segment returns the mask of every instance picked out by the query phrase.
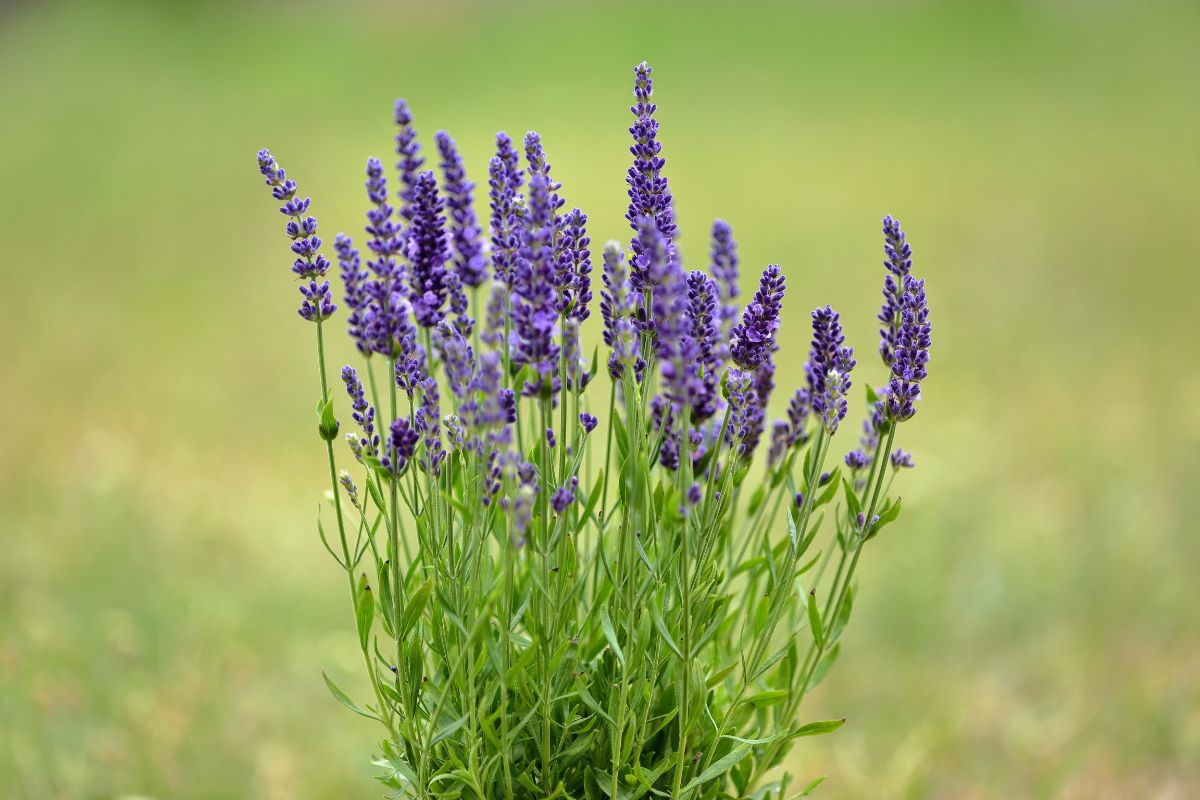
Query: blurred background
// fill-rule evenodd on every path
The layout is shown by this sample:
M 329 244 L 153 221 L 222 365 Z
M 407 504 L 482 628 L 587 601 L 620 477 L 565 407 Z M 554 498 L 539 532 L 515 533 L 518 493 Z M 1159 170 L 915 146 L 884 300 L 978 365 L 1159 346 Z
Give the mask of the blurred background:
M 746 292 L 766 262 L 782 263 L 788 277 L 778 402 L 802 379 L 810 308 L 832 302 L 861 356 L 855 383 L 884 380 L 875 352 L 884 212 L 902 219 L 932 303 L 935 351 L 923 406 L 898 440 L 919 462 L 903 479 L 906 515 L 867 550 L 857 611 L 839 666 L 814 696 L 807 715 L 849 718 L 837 735 L 801 741 L 792 762 L 802 779 L 830 775 L 820 793 L 833 798 L 1200 797 L 1200 541 L 1196 527 L 1200 473 L 1200 269 L 1200 8 L 1193 2 L 691 3 L 429 2 L 409 8 L 387 3 L 0 3 L 0 226 L 3 230 L 0 421 L 0 795 L 6 798 L 311 798 L 380 796 L 367 760 L 376 731 L 329 698 L 320 670 L 357 689 L 358 662 L 340 577 L 317 541 L 312 520 L 324 486 L 319 444 L 311 434 L 313 329 L 299 320 L 281 221 L 254 165 L 255 150 L 268 145 L 311 197 L 326 234 L 362 228 L 364 157 L 391 159 L 392 100 L 408 97 L 426 148 L 440 127 L 454 134 L 481 184 L 495 131 L 540 130 L 568 201 L 590 212 L 593 242 L 623 238 L 631 69 L 642 58 L 653 63 L 667 162 L 689 266 L 706 262 L 710 220 L 726 217 L 740 240 Z M 335 336 L 334 360 L 350 356 L 349 342 Z

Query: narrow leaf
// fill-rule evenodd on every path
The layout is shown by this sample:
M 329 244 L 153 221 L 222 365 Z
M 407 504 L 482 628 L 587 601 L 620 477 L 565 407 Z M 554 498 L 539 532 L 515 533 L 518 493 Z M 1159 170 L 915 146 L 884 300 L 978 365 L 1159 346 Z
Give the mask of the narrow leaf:
M 742 744 L 714 763 L 684 787 L 681 793 L 686 794 L 690 791 L 726 773 L 735 765 L 751 753 L 751 745 Z
M 617 636 L 609 615 L 607 608 L 602 606 L 600 609 L 600 619 L 604 634 L 614 654 L 623 667 L 625 663 L 625 656 L 618 642 Z
M 359 583 L 358 596 L 356 602 L 356 621 L 361 647 L 366 648 L 374 615 L 374 596 L 364 574 Z
M 379 721 L 380 718 L 375 714 L 360 707 L 323 672 L 322 673 L 323 677 L 328 688 L 334 697 L 343 705 L 355 713 L 367 718 Z
M 845 723 L 845 718 L 842 719 L 822 721 L 809 723 L 801 727 L 793 732 L 792 736 L 799 737 L 818 735 L 829 733 L 838 729 Z
M 403 637 L 416 626 L 428 602 L 432 589 L 433 578 L 429 578 L 412 594 L 404 608 L 400 628 L 399 635 Z
M 806 605 L 807 609 L 808 618 L 813 637 L 819 648 L 823 648 L 824 644 L 824 634 L 823 627 L 817 600 L 815 596 L 815 589 L 810 591 Z

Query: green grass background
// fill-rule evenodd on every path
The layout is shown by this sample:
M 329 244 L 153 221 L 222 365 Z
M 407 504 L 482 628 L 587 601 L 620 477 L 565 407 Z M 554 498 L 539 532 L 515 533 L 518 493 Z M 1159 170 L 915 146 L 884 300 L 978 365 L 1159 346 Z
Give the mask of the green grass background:
M 323 555 L 312 525 L 324 474 L 310 415 L 315 395 L 312 329 L 298 320 L 280 220 L 254 168 L 254 150 L 269 145 L 312 197 L 325 233 L 361 228 L 363 158 L 390 155 L 392 99 L 408 97 L 425 143 L 443 126 L 456 136 L 479 182 L 496 129 L 541 131 L 569 202 L 589 211 L 594 242 L 629 235 L 622 219 L 631 67 L 644 57 L 653 63 L 666 153 L 688 265 L 703 264 L 712 217 L 732 221 L 747 274 L 778 261 L 788 273 L 779 397 L 801 380 L 810 308 L 828 302 L 841 310 L 861 358 L 855 381 L 881 381 L 873 322 L 882 276 L 879 219 L 887 211 L 903 219 L 933 306 L 934 358 L 920 413 L 901 434 L 920 469 L 904 477 L 905 517 L 868 549 L 862 593 L 839 666 L 805 713 L 849 718 L 841 732 L 797 746 L 792 764 L 804 779 L 828 773 L 823 796 L 839 798 L 1184 798 L 1200 796 L 1200 605 L 1197 483 L 1200 479 L 1200 11 L 1194 3 L 1059 1 L 1043 3 L 427 3 L 407 10 L 388 3 L 18 3 L 0 7 L 0 364 L 0 796 L 16 798 L 318 798 L 379 796 L 367 762 L 375 732 L 328 697 L 319 670 L 361 689 L 341 579 Z

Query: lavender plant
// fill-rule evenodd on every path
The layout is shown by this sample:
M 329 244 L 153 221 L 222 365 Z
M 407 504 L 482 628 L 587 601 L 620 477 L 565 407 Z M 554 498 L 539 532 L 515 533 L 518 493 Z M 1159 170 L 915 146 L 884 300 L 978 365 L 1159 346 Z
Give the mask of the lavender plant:
M 584 360 L 580 328 L 590 318 L 592 254 L 586 213 L 565 209 L 564 187 L 552 177 L 545 143 L 532 131 L 524 139 L 524 159 L 503 132 L 488 166 L 489 220 L 484 233 L 461 156 L 448 133 L 435 136 L 442 181 L 426 170 L 409 105 L 396 101 L 398 170 L 391 189 L 379 159 L 367 161 L 366 267 L 349 234 L 335 237 L 346 323 L 362 363 L 341 370 L 346 396 L 338 401 L 327 377 L 324 334 L 337 309 L 311 204 L 267 149 L 258 153 L 258 166 L 282 212 L 302 296 L 298 315 L 315 327 L 320 390 L 316 428 L 326 450 L 331 506 L 316 521 L 321 541 L 344 574 L 369 694 L 358 701 L 325 676 L 334 698 L 380 727 L 379 780 L 401 798 L 780 798 L 808 795 L 821 779 L 798 785 L 781 764 L 798 739 L 834 731 L 844 720 L 805 720 L 802 703 L 836 663 L 857 593 L 856 573 L 865 546 L 901 513 L 891 481 L 914 460 L 894 443 L 900 426 L 915 415 L 929 358 L 930 332 L 924 282 L 911 274 L 911 250 L 897 221 L 884 218 L 885 268 L 880 347 L 887 382 L 865 390 L 863 438 L 842 460 L 830 455 L 850 405 L 856 362 L 837 313 L 827 305 L 811 313 L 812 341 L 804 379 L 771 429 L 763 463 L 755 462 L 773 391 L 786 284 L 779 266 L 767 266 L 748 305 L 738 308 L 738 247 L 727 222 L 713 223 L 710 270 L 685 271 L 659 134 L 650 66 L 635 68 L 627 248 L 610 241 L 601 251 L 600 313 L 604 351 Z M 351 408 L 339 470 L 340 403 Z

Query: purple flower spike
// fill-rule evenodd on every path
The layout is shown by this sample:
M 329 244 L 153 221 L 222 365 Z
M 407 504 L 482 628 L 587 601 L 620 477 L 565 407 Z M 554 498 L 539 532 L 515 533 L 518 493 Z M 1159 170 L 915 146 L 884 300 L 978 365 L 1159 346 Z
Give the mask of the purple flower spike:
M 478 287 L 487 277 L 486 264 L 473 205 L 473 193 L 475 184 L 467 180 L 461 156 L 452 138 L 444 131 L 439 131 L 435 137 L 441 159 L 440 165 L 450 224 L 450 234 L 454 268 L 464 284 L 469 287 Z
M 553 280 L 555 264 L 553 254 L 554 229 L 552 199 L 546 176 L 540 172 L 532 172 L 529 187 L 529 204 L 525 226 L 522 233 L 522 246 L 516 266 L 512 307 L 512 362 L 521 365 L 530 365 L 537 375 L 526 382 L 523 393 L 532 396 L 556 392 L 559 382 L 557 376 L 559 349 L 553 338 L 558 333 L 555 289 Z
M 400 223 L 393 218 L 393 208 L 388 202 L 387 184 L 381 161 L 373 158 L 368 160 L 366 170 L 367 179 L 365 185 L 371 206 L 367 212 L 367 246 L 375 256 L 368 262 L 373 278 L 364 284 L 364 291 L 370 299 L 367 309 L 363 316 L 364 329 L 373 351 L 390 358 L 407 350 L 412 344 L 405 342 L 415 333 L 409 318 L 409 305 L 403 294 L 405 271 L 397 256 L 404 248 Z
M 565 485 L 556 490 L 555 494 L 551 497 L 551 504 L 555 513 L 561 515 L 575 501 L 578 484 L 578 478 L 573 476 Z
M 587 412 L 583 412 L 578 416 L 585 433 L 590 433 L 595 429 L 598 424 L 598 418 L 595 416 Z
M 669 358 L 668 352 L 677 338 L 685 333 L 686 293 L 685 280 L 679 265 L 671 252 L 668 241 L 649 218 L 643 218 L 639 225 L 637 255 L 631 259 L 630 284 L 638 295 L 636 314 L 640 329 L 656 338 L 661 358 Z M 650 308 L 645 307 L 649 296 Z
M 435 327 L 445 316 L 443 309 L 449 289 L 445 266 L 448 256 L 442 212 L 444 205 L 438 194 L 437 186 L 432 172 L 426 171 L 418 176 L 414 191 L 412 227 L 409 232 L 408 245 L 412 271 L 410 297 L 417 323 L 426 328 Z
M 772 425 L 770 442 L 767 459 L 768 468 L 772 467 L 782 460 L 789 447 L 790 427 L 785 420 L 776 420 Z
M 288 178 L 268 149 L 261 149 L 257 155 L 259 169 L 276 200 L 282 202 L 279 211 L 289 218 L 284 230 L 291 241 L 291 252 L 297 256 L 293 263 L 292 272 L 309 283 L 298 287 L 304 299 L 297 313 L 304 319 L 315 322 L 328 318 L 336 311 L 328 281 L 318 282 L 317 278 L 323 278 L 331 264 L 319 251 L 322 243 L 317 235 L 317 220 L 311 216 L 303 216 L 310 205 L 310 198 L 296 198 L 297 182 Z
M 505 327 L 505 319 L 507 314 L 508 288 L 501 282 L 497 280 L 491 283 L 489 290 L 483 327 L 480 337 L 482 342 L 492 348 L 500 348 L 504 341 Z
M 559 258 L 560 302 L 562 311 L 579 322 L 586 320 L 590 314 L 589 304 L 592 298 L 590 240 L 586 232 L 587 215 L 576 207 L 564 217 L 561 236 L 562 253 Z
M 808 390 L 813 412 L 822 423 L 829 434 L 835 433 L 840 422 L 845 416 L 848 408 L 846 396 L 851 386 L 850 373 L 856 363 L 853 357 L 853 348 L 843 346 L 844 340 L 839 316 L 830 306 L 812 311 L 813 337 L 809 361 L 805 367 L 808 383 Z
M 810 410 L 810 400 L 808 390 L 804 388 L 798 388 L 789 402 L 787 415 L 789 426 L 789 446 L 806 443 L 809 438 L 806 425 Z
M 754 384 L 754 374 L 733 366 L 727 373 L 727 385 L 730 419 L 726 440 L 737 446 L 736 454 L 744 458 L 749 458 L 757 446 L 763 425 L 762 421 L 764 413 L 759 404 L 759 397 Z
M 363 434 L 356 449 L 356 455 L 360 453 L 367 456 L 377 456 L 380 439 L 375 428 L 376 411 L 366 400 L 363 385 L 357 374 L 355 369 L 349 366 L 344 366 L 341 375 L 352 403 L 353 419 L 359 426 Z
M 718 286 L 720 305 L 720 317 L 722 338 L 728 340 L 730 331 L 738 313 L 738 305 L 736 300 L 739 295 L 739 260 L 736 241 L 733 239 L 731 226 L 723 220 L 717 218 L 712 225 L 711 268 L 711 273 Z
M 426 378 L 424 360 L 424 349 L 418 347 L 411 352 L 398 358 L 395 362 L 394 375 L 397 387 L 404 391 L 407 397 L 411 401 L 419 387 Z
M 395 104 L 394 119 L 397 129 L 395 140 L 395 151 L 398 158 L 396 168 L 399 173 L 402 187 L 397 194 L 401 200 L 399 214 L 405 220 L 411 222 L 414 217 L 414 207 L 417 177 L 425 161 L 420 155 L 420 146 L 416 139 L 417 134 L 412 125 L 412 116 L 405 99 L 398 99 Z
M 861 449 L 855 449 L 847 454 L 844 460 L 847 467 L 851 470 L 856 472 L 865 468 L 871 464 L 871 457 Z
M 892 376 L 886 391 L 886 396 L 877 403 L 877 409 L 893 421 L 907 420 L 915 414 L 915 403 L 921 396 L 920 382 L 926 378 L 929 355 L 931 327 L 928 320 L 928 309 L 923 280 L 919 280 L 910 275 L 905 277 L 904 290 L 901 300 L 901 322 L 896 340 L 897 344 L 891 366 Z
M 730 354 L 734 362 L 744 369 L 752 370 L 758 368 L 775 348 L 775 333 L 779 327 L 785 279 L 777 265 L 769 265 L 763 273 L 758 291 L 743 312 L 741 322 L 732 328 L 730 336 Z
M 890 455 L 890 461 L 893 468 L 897 470 L 902 469 L 911 469 L 915 467 L 911 454 L 901 449 L 897 449 Z
M 696 344 L 695 364 L 696 392 L 690 403 L 695 421 L 702 421 L 712 416 L 717 410 L 717 383 L 721 362 L 717 315 L 717 289 L 713 281 L 703 272 L 697 270 L 690 273 L 687 280 L 689 330 L 688 335 Z
M 433 477 L 440 476 L 440 466 L 446 455 L 442 445 L 440 430 L 440 401 L 437 382 L 432 378 L 428 378 L 420 384 L 422 399 L 414 417 L 415 427 L 423 434 L 424 450 L 421 461 L 423 466 Z
M 884 302 L 878 317 L 883 326 L 880 330 L 881 339 L 880 354 L 885 364 L 890 367 L 894 357 L 901 320 L 901 290 L 912 266 L 912 252 L 898 221 L 889 215 L 883 219 L 884 247 L 886 258 L 883 263 L 888 272 L 885 278 L 883 293 Z
M 637 233 L 641 218 L 649 218 L 668 243 L 668 247 L 673 253 L 676 228 L 671 195 L 666 177 L 661 174 L 665 161 L 660 155 L 662 146 L 658 140 L 659 122 L 653 117 L 657 107 L 651 100 L 653 89 L 651 75 L 652 69 L 645 61 L 635 67 L 634 105 L 630 108 L 636 120 L 629 130 L 633 140 L 630 151 L 634 158 L 627 174 L 629 205 L 626 217 L 632 229 Z M 631 248 L 635 256 L 641 255 L 640 234 L 631 241 Z
M 546 428 L 545 435 L 547 446 L 551 449 L 555 448 L 557 442 L 555 434 L 552 428 Z
M 524 141 L 525 154 L 530 180 L 530 189 L 532 193 L 532 182 L 535 175 L 540 175 L 544 179 L 547 189 L 547 197 L 555 232 L 561 229 L 563 220 L 559 213 L 565 202 L 558 193 L 561 188 L 561 183 L 555 181 L 550 177 L 551 168 L 539 135 L 536 131 L 528 131 Z M 555 249 L 554 254 L 556 261 L 560 254 L 561 250 Z
M 629 317 L 633 311 L 633 303 L 629 281 L 625 268 L 624 255 L 616 241 L 609 241 L 605 246 L 603 253 L 603 272 L 602 276 L 603 288 L 601 292 L 601 314 L 603 322 L 603 338 L 606 345 L 612 348 L 615 338 L 615 324 L 618 319 Z
M 344 302 L 349 310 L 347 323 L 349 334 L 361 354 L 368 357 L 372 352 L 370 339 L 366 328 L 369 301 L 368 290 L 368 281 L 370 274 L 361 268 L 359 251 L 353 247 L 352 239 L 340 233 L 336 236 L 334 246 L 344 287 Z
M 420 438 L 420 433 L 412 427 L 407 419 L 400 418 L 393 421 L 390 427 L 386 453 L 380 460 L 382 465 L 394 476 L 398 476 L 402 473 L 415 451 L 416 446 Z
M 497 154 L 489 163 L 489 200 L 491 212 L 490 225 L 492 252 L 493 277 L 511 289 L 513 281 L 513 272 L 520 246 L 520 230 L 518 225 L 516 199 L 523 182 L 523 171 L 519 166 L 519 157 L 512 145 L 512 141 L 505 133 L 498 133 L 497 138 Z
M 444 321 L 438 325 L 434 335 L 434 344 L 444 368 L 450 390 L 458 398 L 465 397 L 475 372 L 475 358 L 473 349 L 460 332 L 453 326 Z
M 562 327 L 561 332 L 561 352 L 567 380 L 566 387 L 573 391 L 580 392 L 584 390 L 591 379 L 581 353 L 580 336 L 580 323 L 572 317 L 568 317 Z

